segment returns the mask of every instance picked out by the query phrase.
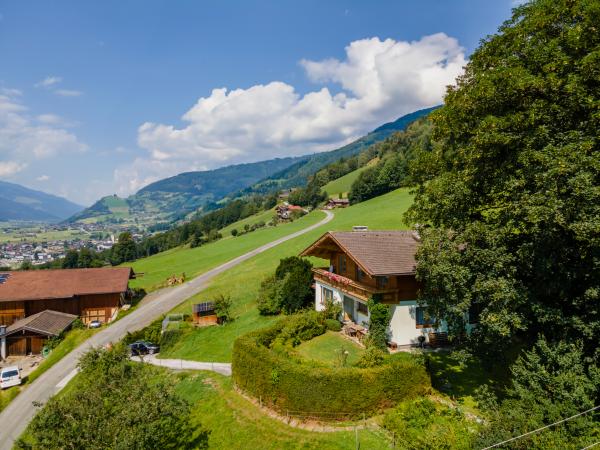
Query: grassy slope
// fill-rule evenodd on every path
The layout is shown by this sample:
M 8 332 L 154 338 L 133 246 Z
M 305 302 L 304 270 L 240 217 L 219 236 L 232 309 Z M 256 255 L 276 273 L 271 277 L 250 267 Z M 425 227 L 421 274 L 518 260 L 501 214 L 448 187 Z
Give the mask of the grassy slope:
M 277 319 L 260 316 L 256 308 L 256 297 L 262 279 L 274 271 L 281 258 L 298 254 L 327 230 L 349 230 L 356 224 L 367 225 L 372 229 L 396 229 L 407 228 L 402 221 L 402 214 L 412 202 L 412 197 L 405 188 L 362 203 L 336 211 L 334 220 L 319 228 L 265 252 L 216 277 L 209 288 L 180 305 L 174 312 L 190 313 L 192 303 L 209 300 L 219 293 L 231 295 L 234 305 L 233 311 L 236 318 L 233 323 L 223 326 L 182 330 L 183 336 L 175 345 L 161 352 L 164 358 L 171 357 L 203 361 L 230 362 L 233 342 L 240 335 L 263 326 Z
M 364 349 L 353 342 L 343 337 L 340 333 L 330 331 L 307 342 L 304 342 L 294 349 L 303 358 L 319 362 L 331 367 L 335 367 L 337 360 L 337 356 L 342 348 L 348 352 L 347 363 L 350 366 L 354 365 L 359 359 Z
M 209 445 L 210 449 L 309 449 L 356 449 L 355 431 L 343 431 L 327 433 L 318 433 L 291 427 L 267 416 L 255 405 L 233 390 L 231 379 L 214 374 L 199 373 L 182 375 L 183 380 L 177 384 L 177 392 L 184 398 L 194 403 L 192 411 L 192 422 L 210 429 Z M 376 433 L 368 430 L 358 430 L 359 448 L 370 449 L 390 448 L 390 444 L 381 432 Z
M 324 186 L 323 189 L 329 196 L 337 198 L 341 192 L 345 198 L 354 182 L 363 171 L 369 167 L 377 162 L 378 158 L 375 158 L 366 165 L 339 178 L 331 181 Z
M 231 236 L 231 230 L 236 229 L 239 231 L 243 231 L 245 225 L 247 224 L 251 226 L 261 221 L 267 223 L 274 217 L 275 213 L 274 209 L 264 211 L 241 220 L 234 223 L 220 230 L 220 233 L 225 237 Z
M 176 248 L 124 265 L 133 267 L 136 272 L 144 272 L 143 276 L 131 282 L 130 287 L 140 287 L 152 292 L 162 282 L 172 275 L 179 275 L 185 272 L 187 278 L 196 276 L 227 261 L 274 240 L 302 229 L 323 219 L 323 212 L 315 211 L 291 223 L 263 229 L 234 238 L 223 239 L 203 246 L 192 249 L 186 246 Z

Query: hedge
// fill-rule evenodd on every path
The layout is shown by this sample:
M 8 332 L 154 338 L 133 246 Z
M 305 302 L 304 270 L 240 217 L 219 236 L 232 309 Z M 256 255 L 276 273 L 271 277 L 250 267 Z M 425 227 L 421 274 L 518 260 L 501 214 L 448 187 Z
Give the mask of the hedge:
M 404 358 L 390 357 L 383 365 L 371 368 L 337 368 L 317 367 L 312 364 L 296 360 L 283 352 L 278 352 L 268 348 L 285 326 L 285 319 L 267 328 L 241 336 L 234 343 L 232 363 L 232 372 L 233 380 L 237 387 L 246 393 L 261 399 L 262 403 L 285 414 L 318 416 L 325 418 L 355 418 L 373 414 L 384 408 L 390 407 L 405 399 L 412 398 L 429 391 L 431 383 L 424 366 L 417 358 Z

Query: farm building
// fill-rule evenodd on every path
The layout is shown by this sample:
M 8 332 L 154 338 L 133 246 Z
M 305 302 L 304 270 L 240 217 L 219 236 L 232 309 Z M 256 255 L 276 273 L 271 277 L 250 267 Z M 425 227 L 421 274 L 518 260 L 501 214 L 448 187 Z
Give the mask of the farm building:
M 350 204 L 349 199 L 345 198 L 330 198 L 328 202 L 326 203 L 325 208 L 327 209 L 344 208 L 349 206 Z
M 95 320 L 105 323 L 111 321 L 116 315 L 120 306 L 124 304 L 128 291 L 128 281 L 136 276 L 131 268 L 101 268 L 54 270 L 13 271 L 0 273 L 0 325 L 9 326 L 22 319 L 47 310 L 71 314 L 81 318 L 85 324 Z
M 193 323 L 199 326 L 203 326 L 214 325 L 218 324 L 218 319 L 215 310 L 215 306 L 213 302 L 205 302 L 201 303 L 192 305 L 192 319 Z

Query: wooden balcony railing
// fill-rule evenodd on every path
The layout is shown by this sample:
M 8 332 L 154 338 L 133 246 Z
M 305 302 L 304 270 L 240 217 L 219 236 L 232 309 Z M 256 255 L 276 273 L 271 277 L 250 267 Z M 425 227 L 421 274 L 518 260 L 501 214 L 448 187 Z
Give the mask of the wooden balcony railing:
M 399 289 L 380 289 L 358 282 L 347 277 L 330 272 L 326 269 L 320 268 L 312 268 L 314 274 L 315 280 L 331 286 L 348 294 L 365 301 L 369 300 L 374 294 L 378 294 L 383 303 L 397 303 L 399 300 Z

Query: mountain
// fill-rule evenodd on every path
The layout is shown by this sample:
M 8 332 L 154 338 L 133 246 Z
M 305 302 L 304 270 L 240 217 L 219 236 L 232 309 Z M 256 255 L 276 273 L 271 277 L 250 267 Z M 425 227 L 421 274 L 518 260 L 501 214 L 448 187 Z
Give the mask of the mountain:
M 286 189 L 305 185 L 309 176 L 314 174 L 327 165 L 340 159 L 356 155 L 365 149 L 376 143 L 384 140 L 394 133 L 404 130 L 411 123 L 419 118 L 427 115 L 440 106 L 419 110 L 403 116 L 392 122 L 387 123 L 349 144 L 335 150 L 310 155 L 274 174 L 243 190 L 241 194 L 263 193 L 279 189 Z
M 0 221 L 23 221 L 56 222 L 60 221 L 83 209 L 83 206 L 78 205 L 60 197 L 27 188 L 17 184 L 0 181 Z
M 299 161 L 303 157 L 288 157 L 253 163 L 234 165 L 207 171 L 187 172 L 149 184 L 134 194 L 125 199 L 114 196 L 104 197 L 88 208 L 69 218 L 68 222 L 89 221 L 103 221 L 112 222 L 131 219 L 141 224 L 150 224 L 162 221 L 174 220 L 209 204 L 219 201 L 232 192 L 238 191 Z

